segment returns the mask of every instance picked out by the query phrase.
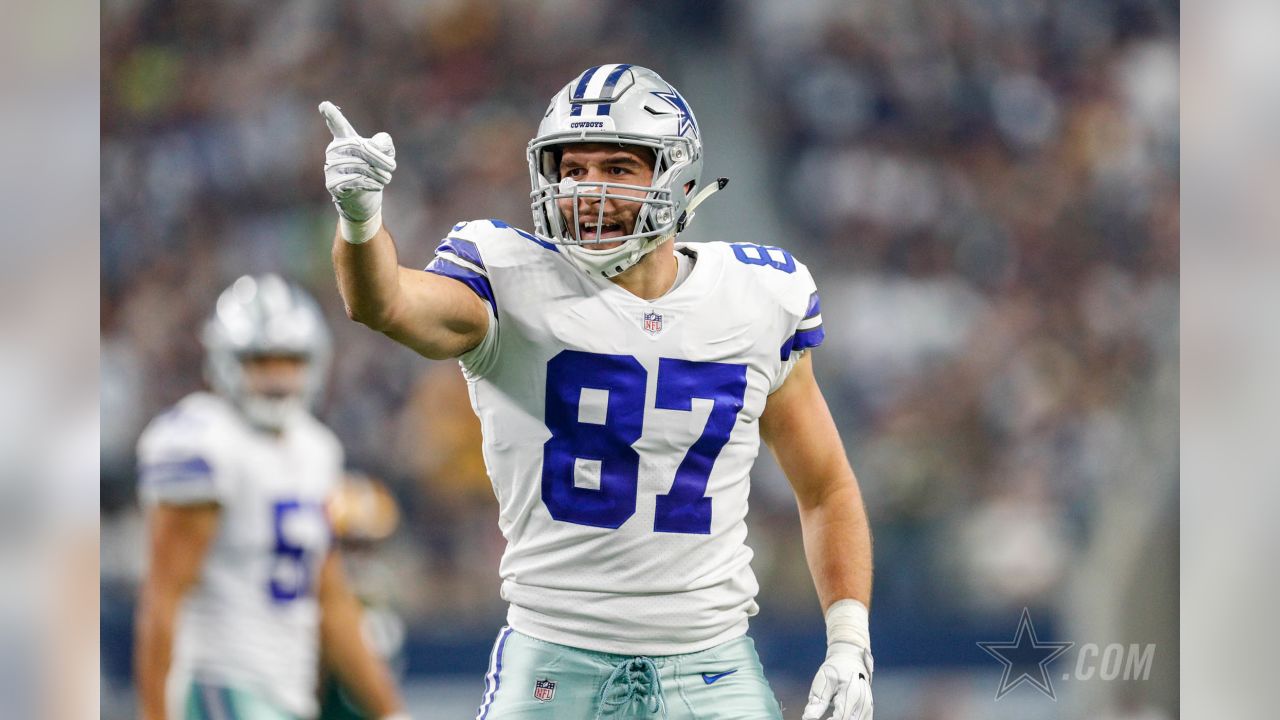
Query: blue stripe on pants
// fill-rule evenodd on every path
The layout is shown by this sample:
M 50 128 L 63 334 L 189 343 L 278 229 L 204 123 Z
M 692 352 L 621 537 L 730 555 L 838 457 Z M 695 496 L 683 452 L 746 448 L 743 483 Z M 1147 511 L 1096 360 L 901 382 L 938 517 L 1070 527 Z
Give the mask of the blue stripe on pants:
M 500 685 L 503 653 L 506 642 L 513 631 L 508 627 L 504 627 L 500 632 L 491 658 L 489 672 L 486 677 L 486 691 L 482 704 L 477 711 L 477 720 L 486 720 L 488 714 Z

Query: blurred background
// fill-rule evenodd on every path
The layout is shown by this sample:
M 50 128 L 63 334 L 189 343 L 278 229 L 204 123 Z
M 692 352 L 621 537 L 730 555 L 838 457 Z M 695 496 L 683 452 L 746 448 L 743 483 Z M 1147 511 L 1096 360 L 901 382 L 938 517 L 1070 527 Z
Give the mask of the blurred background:
M 318 2 L 105 0 L 101 6 L 101 717 L 132 718 L 130 666 L 133 600 L 143 569 L 143 526 L 135 495 L 134 442 L 148 419 L 203 383 L 197 330 L 220 290 L 241 273 L 278 271 L 308 286 L 326 308 L 335 334 L 335 368 L 321 415 L 346 443 L 349 469 L 384 482 L 401 506 L 397 532 L 352 557 L 363 592 L 387 611 L 403 640 L 397 665 L 417 717 L 467 717 L 479 703 L 489 648 L 506 611 L 498 596 L 496 504 L 479 455 L 479 431 L 456 363 L 427 361 L 344 318 L 328 253 L 335 221 L 320 171 L 328 135 L 315 105 L 332 99 L 364 135 L 386 129 L 396 140 L 399 165 L 385 208 L 405 265 L 424 266 L 438 241 L 457 220 L 493 217 L 529 226 L 524 149 L 550 96 L 587 66 L 624 61 L 652 67 L 687 97 L 702 127 L 707 175 L 733 178 L 687 233 L 689 240 L 723 239 L 785 246 L 812 269 L 822 297 L 827 339 L 814 361 L 869 506 L 877 546 L 872 630 L 878 719 L 1174 718 L 1178 715 L 1178 549 L 1179 7 L 1173 0 L 789 0 L 676 2 L 490 0 Z M 752 633 L 788 718 L 796 717 L 825 645 L 820 610 L 804 563 L 795 504 L 785 480 L 764 452 L 754 474 L 749 530 L 762 589 Z M 1001 667 L 974 643 L 1011 640 L 1023 607 L 1030 608 L 1040 639 L 1157 645 L 1152 676 L 1143 682 L 1060 680 L 1076 664 L 1073 653 L 1053 665 L 1057 703 L 1024 686 L 995 702 Z

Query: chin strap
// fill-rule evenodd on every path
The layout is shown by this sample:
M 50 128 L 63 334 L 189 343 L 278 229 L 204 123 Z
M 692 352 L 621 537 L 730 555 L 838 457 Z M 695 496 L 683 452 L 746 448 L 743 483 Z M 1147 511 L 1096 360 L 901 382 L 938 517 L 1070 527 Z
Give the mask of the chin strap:
M 726 187 L 729 181 L 728 177 L 719 177 L 713 184 L 709 185 L 696 194 L 677 222 L 675 230 L 677 234 L 683 231 L 687 225 L 691 222 L 694 216 L 694 211 L 699 205 L 713 194 Z

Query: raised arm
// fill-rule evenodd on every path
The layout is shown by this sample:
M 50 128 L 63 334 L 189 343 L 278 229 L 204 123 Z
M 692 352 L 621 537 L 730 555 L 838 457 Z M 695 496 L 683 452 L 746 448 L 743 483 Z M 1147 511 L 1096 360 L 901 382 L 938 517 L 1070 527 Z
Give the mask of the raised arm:
M 432 359 L 455 357 L 480 344 L 488 327 L 489 315 L 483 301 L 458 280 L 400 266 L 394 240 L 381 221 L 382 192 L 395 169 L 394 146 L 389 134 L 379 133 L 368 139 L 360 136 L 335 105 L 326 101 L 319 107 L 334 138 L 326 150 L 325 179 L 340 216 L 334 240 L 333 259 L 339 287 L 348 316 Z
M 432 359 L 457 357 L 480 343 L 488 327 L 489 317 L 483 301 L 461 282 L 443 276 L 404 267 L 398 263 L 395 245 L 389 232 L 383 227 L 366 243 L 354 245 L 346 241 L 339 230 L 334 239 L 333 259 L 339 288 L 348 316 Z

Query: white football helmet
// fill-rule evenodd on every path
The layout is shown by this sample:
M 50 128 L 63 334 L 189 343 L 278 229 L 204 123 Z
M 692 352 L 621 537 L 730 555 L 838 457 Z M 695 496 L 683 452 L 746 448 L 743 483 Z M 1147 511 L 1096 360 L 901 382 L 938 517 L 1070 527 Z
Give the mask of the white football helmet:
M 215 391 L 232 401 L 252 425 L 273 430 L 281 430 L 292 415 L 308 410 L 321 395 L 331 358 L 331 340 L 327 326 L 318 305 L 304 290 L 274 274 L 241 277 L 219 295 L 214 313 L 205 325 L 201 339 L 206 351 L 205 377 Z M 250 356 L 284 355 L 301 357 L 307 361 L 304 389 L 301 394 L 278 397 L 252 393 L 247 389 L 242 361 Z
M 630 64 L 607 64 L 585 70 L 553 97 L 527 152 L 532 187 L 531 204 L 536 233 L 562 247 L 585 271 L 611 278 L 623 272 L 668 238 L 683 230 L 692 218 L 692 208 L 705 194 L 694 200 L 702 172 L 702 148 L 697 121 L 683 97 L 654 71 Z M 655 163 L 650 187 L 605 182 L 587 183 L 559 179 L 559 147 L 567 144 L 602 142 L 652 149 Z M 606 198 L 642 203 L 630 234 L 605 240 L 580 240 L 572 229 L 579 227 L 578 198 L 598 196 L 602 223 Z M 573 199 L 575 218 L 562 218 L 557 200 Z M 613 249 L 594 249 L 592 244 L 623 241 Z M 644 190 L 643 198 L 620 194 L 616 190 Z M 723 178 L 713 188 L 723 187 Z

